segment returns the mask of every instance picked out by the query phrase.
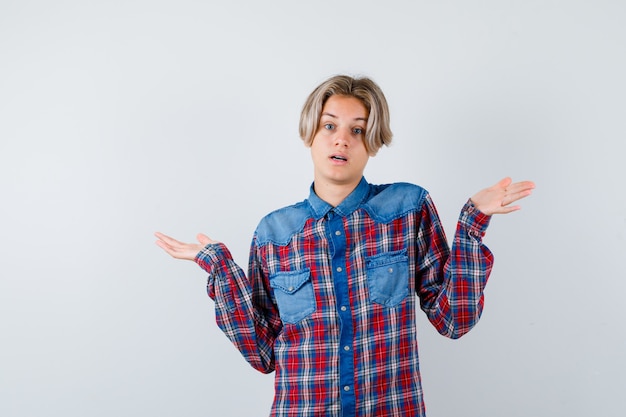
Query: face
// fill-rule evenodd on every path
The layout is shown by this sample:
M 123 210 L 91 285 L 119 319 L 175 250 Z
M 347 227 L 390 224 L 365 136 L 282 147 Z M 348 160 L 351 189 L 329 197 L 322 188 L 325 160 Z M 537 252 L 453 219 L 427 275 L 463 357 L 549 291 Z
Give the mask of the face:
M 363 104 L 359 99 L 348 96 L 334 95 L 327 99 L 322 111 L 318 130 L 313 139 L 311 146 L 311 152 L 314 165 L 315 181 L 316 185 L 346 185 L 355 187 L 360 181 L 369 158 L 369 155 L 365 146 L 365 129 L 367 125 L 368 112 Z

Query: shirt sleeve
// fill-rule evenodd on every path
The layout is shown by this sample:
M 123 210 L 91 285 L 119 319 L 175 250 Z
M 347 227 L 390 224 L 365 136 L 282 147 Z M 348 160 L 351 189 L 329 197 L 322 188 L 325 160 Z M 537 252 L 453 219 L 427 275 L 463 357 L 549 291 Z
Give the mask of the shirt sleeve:
M 271 373 L 274 369 L 274 353 L 273 348 L 275 339 L 282 325 L 278 315 L 278 311 L 271 299 L 258 260 L 258 252 L 253 240 L 250 252 L 249 272 L 247 277 L 243 271 L 234 261 L 231 254 L 225 245 L 220 243 L 207 245 L 195 258 L 196 263 L 209 274 L 207 285 L 208 296 L 215 301 L 216 322 L 220 328 L 237 348 L 248 362 L 256 369 L 264 373 Z
M 455 339 L 469 332 L 479 320 L 484 306 L 484 290 L 493 265 L 493 253 L 481 242 L 491 217 L 479 211 L 470 200 L 464 205 L 458 221 L 454 238 L 450 249 L 434 204 L 428 195 L 425 201 L 418 233 L 418 266 L 417 270 L 418 280 L 417 286 L 422 310 L 426 313 L 429 320 L 442 335 Z

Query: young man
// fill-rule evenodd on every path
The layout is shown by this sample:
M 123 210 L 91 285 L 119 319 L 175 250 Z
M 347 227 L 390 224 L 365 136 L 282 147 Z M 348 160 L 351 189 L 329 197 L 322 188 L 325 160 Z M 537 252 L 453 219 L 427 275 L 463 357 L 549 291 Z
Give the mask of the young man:
M 253 236 L 247 277 L 235 263 L 225 245 L 198 234 L 198 244 L 183 243 L 157 232 L 157 244 L 175 258 L 193 260 L 208 273 L 208 295 L 215 300 L 217 323 L 253 367 L 264 373 L 276 371 L 276 390 L 271 416 L 425 416 L 418 362 L 416 300 L 440 334 L 456 339 L 469 331 L 479 320 L 483 306 L 483 291 L 493 264 L 493 255 L 481 241 L 492 215 L 518 210 L 512 203 L 531 194 L 533 182 L 513 183 L 507 178 L 473 196 L 462 209 L 451 250 L 429 193 L 418 186 L 404 183 L 371 186 L 362 176 L 369 157 L 391 141 L 388 107 L 381 89 L 369 79 L 336 75 L 317 87 L 305 102 L 300 123 L 300 135 L 310 149 L 314 165 L 314 180 L 308 200 L 270 213 L 260 223 Z

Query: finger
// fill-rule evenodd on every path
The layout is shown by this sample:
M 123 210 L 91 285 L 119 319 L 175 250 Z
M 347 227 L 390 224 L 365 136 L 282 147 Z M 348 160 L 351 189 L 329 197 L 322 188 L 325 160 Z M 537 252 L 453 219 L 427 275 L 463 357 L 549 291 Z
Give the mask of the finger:
M 155 236 L 163 242 L 170 246 L 174 247 L 175 246 L 179 246 L 183 245 L 183 243 L 169 236 L 163 234 L 163 233 L 158 232 L 154 234 L 156 235 Z
M 532 194 L 532 188 L 524 188 L 520 189 L 516 188 L 517 189 L 510 189 L 506 191 L 503 197 L 503 201 L 506 201 L 508 204 L 526 197 Z
M 160 232 L 155 232 L 154 235 L 159 239 L 164 241 L 173 240 L 172 238 Z
M 158 240 L 155 242 L 157 246 L 158 246 L 167 252 L 171 254 L 173 248 L 162 240 Z
M 531 181 L 524 181 L 511 184 L 503 190 L 504 193 L 502 199 L 502 206 L 505 206 L 513 202 L 526 197 L 530 195 L 535 186 L 535 184 Z
M 157 246 L 158 246 L 164 250 L 170 255 L 177 258 L 179 254 L 183 253 L 188 245 L 174 239 L 166 235 L 157 232 L 155 235 L 158 239 L 156 242 Z
M 177 251 L 177 249 L 169 245 L 162 240 L 158 240 L 154 243 L 158 246 L 171 256 L 176 257 Z
M 494 214 L 507 214 L 516 211 L 520 210 L 522 208 L 519 206 L 504 206 L 494 211 Z
M 535 186 L 534 182 L 530 181 L 522 181 L 509 185 L 507 188 L 508 191 L 517 192 L 527 190 L 531 190 L 535 188 Z
M 532 193 L 532 189 L 525 189 L 520 191 L 514 192 L 510 192 L 510 191 L 505 194 L 502 200 L 502 206 L 506 206 L 514 202 L 526 197 L 530 196 Z
M 512 181 L 512 180 L 510 177 L 506 177 L 502 179 L 497 183 L 493 186 L 493 188 L 502 189 L 506 189 L 511 185 Z
M 156 242 L 157 245 L 170 253 L 179 251 L 184 248 L 185 244 L 174 239 L 165 237 L 167 238 L 163 239 L 158 239 Z

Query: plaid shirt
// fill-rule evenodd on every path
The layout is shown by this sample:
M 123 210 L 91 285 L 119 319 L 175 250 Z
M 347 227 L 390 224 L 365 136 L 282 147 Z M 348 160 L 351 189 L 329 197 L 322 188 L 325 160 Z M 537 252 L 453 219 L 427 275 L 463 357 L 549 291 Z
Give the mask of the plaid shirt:
M 216 322 L 253 367 L 264 373 L 275 371 L 275 396 L 271 416 L 424 416 L 425 412 L 419 371 L 416 320 L 416 303 L 419 298 L 421 308 L 438 331 L 447 337 L 458 338 L 470 330 L 479 320 L 483 306 L 483 293 L 493 262 L 492 254 L 481 241 L 490 220 L 468 201 L 461 211 L 451 251 L 433 202 L 425 190 L 412 184 L 370 185 L 363 178 L 357 188 L 337 207 L 330 206 L 311 191 L 309 199 L 269 214 L 259 224 L 252 241 L 248 274 L 235 264 L 227 248 L 221 244 L 210 244 L 197 255 L 196 262 L 209 273 L 208 294 L 216 302 Z

